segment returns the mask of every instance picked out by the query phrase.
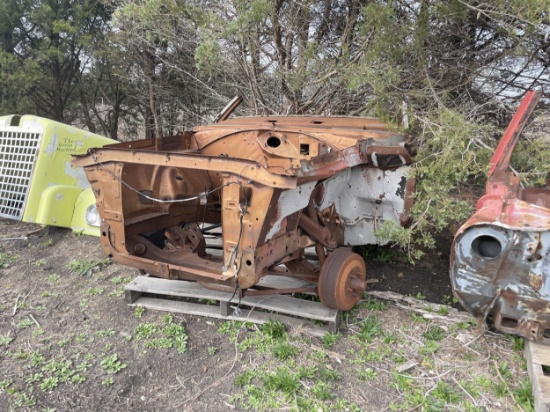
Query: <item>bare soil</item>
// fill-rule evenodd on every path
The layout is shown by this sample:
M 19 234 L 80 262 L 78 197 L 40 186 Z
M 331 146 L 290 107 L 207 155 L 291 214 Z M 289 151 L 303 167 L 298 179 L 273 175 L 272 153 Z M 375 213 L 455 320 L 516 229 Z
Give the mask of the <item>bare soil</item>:
M 274 338 L 259 326 L 232 324 L 196 316 L 171 315 L 149 310 L 142 312 L 126 305 L 122 292 L 125 283 L 140 274 L 137 270 L 112 263 L 98 265 L 93 273 L 78 275 L 74 269 L 74 262 L 99 262 L 105 259 L 97 238 L 76 235 L 66 229 L 46 228 L 0 219 L 0 359 L 0 409 L 44 411 L 179 410 L 207 411 L 250 410 L 362 410 L 366 411 L 411 410 L 514 411 L 518 401 L 528 410 L 528 378 L 517 340 L 493 333 L 477 337 L 475 327 L 453 321 L 427 321 L 391 304 L 366 299 L 345 316 L 347 327 L 338 334 L 324 339 L 308 337 L 302 330 L 286 330 L 284 339 Z M 371 288 L 392 290 L 427 298 L 426 304 L 446 301 L 450 295 L 448 276 L 448 243 L 414 267 L 399 259 L 389 264 L 369 261 L 369 277 L 380 279 Z M 153 347 L 174 341 L 143 338 L 142 332 L 150 326 L 159 338 L 168 324 L 183 327 L 187 338 L 187 350 L 181 353 L 175 347 Z M 276 381 L 282 376 L 290 376 L 288 381 Z

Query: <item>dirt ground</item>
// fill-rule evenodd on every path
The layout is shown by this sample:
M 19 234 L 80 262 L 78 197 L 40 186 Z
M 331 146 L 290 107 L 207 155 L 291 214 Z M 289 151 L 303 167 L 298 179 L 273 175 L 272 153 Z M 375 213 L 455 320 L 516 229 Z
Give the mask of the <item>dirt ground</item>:
M 369 278 L 379 279 L 370 289 L 396 291 L 425 299 L 425 310 L 437 312 L 441 319 L 429 320 L 408 310 L 366 297 L 356 308 L 345 315 L 345 327 L 337 334 L 328 334 L 323 338 L 310 337 L 298 329 L 283 328 L 275 322 L 260 326 L 132 308 L 124 302 L 123 286 L 140 273 L 136 270 L 106 261 L 97 238 L 76 235 L 66 229 L 46 228 L 0 219 L 0 405 L 2 410 L 65 411 L 157 410 L 222 411 L 258 410 L 371 411 L 504 411 L 531 410 L 530 386 L 521 351 L 522 340 L 489 332 L 479 337 L 473 324 L 453 319 L 453 310 L 433 303 L 452 303 L 448 277 L 448 243 L 413 267 L 401 259 L 378 259 L 368 263 Z

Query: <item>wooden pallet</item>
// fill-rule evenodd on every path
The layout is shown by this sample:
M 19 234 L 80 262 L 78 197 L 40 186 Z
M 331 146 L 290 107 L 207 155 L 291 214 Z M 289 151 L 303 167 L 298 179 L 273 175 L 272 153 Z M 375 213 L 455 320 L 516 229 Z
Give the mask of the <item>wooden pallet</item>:
M 532 385 L 532 390 L 535 402 L 535 412 L 550 412 L 550 375 L 545 373 L 542 366 L 548 366 L 550 369 L 550 346 L 539 344 L 526 340 L 524 351 L 524 355 L 526 359 L 527 366 Z
M 283 295 L 246 296 L 241 301 L 241 309 L 236 311 L 238 298 L 234 296 L 230 303 L 233 294 L 203 288 L 198 283 L 178 280 L 169 280 L 144 276 L 140 276 L 125 286 L 125 297 L 128 304 L 134 306 L 140 306 L 156 310 L 210 317 L 227 320 L 236 320 L 262 324 L 270 319 L 280 321 L 288 326 L 302 328 L 309 334 L 315 336 L 322 336 L 327 332 L 334 332 L 338 330 L 341 317 L 341 313 L 337 310 L 328 308 L 320 303 Z M 299 287 L 304 284 L 295 279 L 271 276 L 267 276 L 258 283 L 263 286 L 283 288 Z M 170 297 L 179 297 L 214 300 L 219 302 L 219 306 L 170 299 Z M 315 324 L 313 320 L 327 322 L 327 326 L 323 327 Z

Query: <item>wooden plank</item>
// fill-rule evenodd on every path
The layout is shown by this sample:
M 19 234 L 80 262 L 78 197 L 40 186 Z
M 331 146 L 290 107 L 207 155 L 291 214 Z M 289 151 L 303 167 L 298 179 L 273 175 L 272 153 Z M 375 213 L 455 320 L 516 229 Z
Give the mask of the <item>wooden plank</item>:
M 550 412 L 550 376 L 544 376 L 543 365 L 550 365 L 550 347 L 540 344 L 535 343 L 530 341 L 526 341 L 524 351 L 529 375 L 531 380 L 533 397 L 535 402 L 535 412 Z
M 210 317 L 219 319 L 228 320 L 243 321 L 261 324 L 265 323 L 270 320 L 279 321 L 292 327 L 301 328 L 307 333 L 312 336 L 321 337 L 327 333 L 327 329 L 318 326 L 308 320 L 293 318 L 272 313 L 261 312 L 253 310 L 241 309 L 241 315 L 237 316 L 230 310 L 228 316 L 221 315 L 219 306 L 192 303 L 188 302 L 175 301 L 157 298 L 141 297 L 129 306 L 140 306 L 151 309 L 171 312 Z
M 298 288 L 311 286 L 311 283 L 304 280 L 302 280 L 285 276 L 266 276 L 261 278 L 257 285 L 263 287 L 283 289 Z
M 264 295 L 260 296 L 248 296 L 241 299 L 241 304 L 247 306 L 271 310 L 290 315 L 329 322 L 337 322 L 339 314 L 337 310 L 328 308 L 318 302 L 314 302 L 289 296 L 277 295 Z M 198 283 L 193 282 L 146 277 L 139 276 L 126 286 L 125 290 L 136 292 L 202 299 L 211 299 L 221 301 L 230 301 L 232 297 L 231 293 L 222 292 L 203 288 Z M 238 297 L 233 297 L 233 303 L 237 301 Z
M 550 365 L 550 348 L 549 346 L 532 342 L 529 341 L 529 349 L 531 353 L 532 358 L 535 363 L 542 365 Z

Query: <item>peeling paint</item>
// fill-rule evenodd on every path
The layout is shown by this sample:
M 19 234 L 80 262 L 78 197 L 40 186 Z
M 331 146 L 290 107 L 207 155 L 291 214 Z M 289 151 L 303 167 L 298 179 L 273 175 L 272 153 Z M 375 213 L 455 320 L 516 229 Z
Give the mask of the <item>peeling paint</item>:
M 550 197 L 550 189 L 520 189 L 516 175 L 508 169 L 510 157 L 524 124 L 538 99 L 535 93 L 529 92 L 516 113 L 493 155 L 485 194 L 478 202 L 476 213 L 458 230 L 454 240 L 451 256 L 451 282 L 453 291 L 464 307 L 475 315 L 486 318 L 489 314 L 494 320 L 495 327 L 508 333 L 514 333 L 533 341 L 550 344 L 550 209 L 541 207 Z M 489 296 L 494 305 L 485 309 L 485 313 L 479 313 L 479 303 Z

